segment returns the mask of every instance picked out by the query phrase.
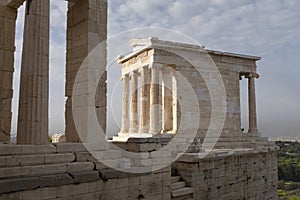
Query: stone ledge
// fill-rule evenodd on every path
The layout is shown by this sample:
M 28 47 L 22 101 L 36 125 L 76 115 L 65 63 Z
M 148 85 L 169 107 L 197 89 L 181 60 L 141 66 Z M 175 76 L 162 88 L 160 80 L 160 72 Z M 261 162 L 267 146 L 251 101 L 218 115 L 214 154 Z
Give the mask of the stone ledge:
M 276 151 L 275 146 L 274 149 L 268 149 L 270 148 L 264 149 L 260 149 L 260 150 L 248 148 L 230 149 L 217 149 L 213 150 L 206 155 L 204 154 L 206 153 L 185 153 L 181 155 L 177 161 L 180 162 L 198 162 L 201 160 L 206 160 L 214 158 L 223 158 L 231 156 L 245 155 L 250 154 L 267 153 L 272 151 Z M 205 157 L 200 157 L 203 156 Z
M 6 179 L 0 180 L 0 193 L 16 192 L 17 191 L 30 190 L 38 188 L 40 184 L 39 178 L 35 177 L 31 177 L 27 178 L 22 178 Z
M 128 177 L 130 177 L 139 176 L 152 174 L 149 172 L 141 174 L 129 173 L 119 171 L 112 169 L 104 169 L 99 171 L 100 172 L 100 176 L 102 180 L 114 179 Z
M 70 173 L 70 174 L 74 181 L 74 183 L 78 183 L 91 182 L 96 181 L 100 179 L 100 176 L 99 171 L 90 171 L 86 172 L 80 172 Z
M 0 194 L 20 191 L 31 190 L 38 188 L 54 187 L 61 186 L 76 184 L 95 181 L 100 180 L 99 171 L 89 171 L 87 172 L 83 172 L 67 173 L 51 175 L 40 176 L 32 177 L 22 177 L 16 178 L 0 179 Z
M 51 187 L 58 186 L 62 185 L 73 184 L 74 182 L 73 178 L 70 175 L 66 174 L 56 174 L 58 175 L 53 175 L 43 176 L 39 177 L 40 183 L 40 185 L 38 185 L 42 188 L 43 187 Z

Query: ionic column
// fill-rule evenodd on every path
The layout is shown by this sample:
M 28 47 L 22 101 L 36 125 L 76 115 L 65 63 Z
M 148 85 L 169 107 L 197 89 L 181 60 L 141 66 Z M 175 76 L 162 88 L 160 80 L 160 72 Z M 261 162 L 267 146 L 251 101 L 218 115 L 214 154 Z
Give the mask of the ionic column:
M 130 128 L 129 132 L 132 133 L 137 133 L 138 131 L 138 75 L 135 71 L 130 74 L 131 78 L 131 91 L 130 112 L 131 115 L 130 120 Z
M 13 85 L 12 87 L 13 81 L 14 63 L 15 41 L 15 31 L 16 25 L 17 9 L 10 8 L 5 6 L 0 6 L 0 142 L 10 142 L 11 122 L 11 118 L 12 116 L 11 109 L 13 93 Z
M 149 129 L 149 123 L 150 119 L 149 115 L 150 103 L 150 72 L 148 68 L 144 67 L 140 70 L 141 83 L 140 90 L 140 122 L 139 133 L 148 133 Z
M 249 110 L 249 128 L 248 133 L 255 134 L 258 132 L 257 126 L 257 122 L 256 105 L 255 87 L 255 78 L 259 78 L 259 75 L 255 73 L 248 73 L 250 74 L 246 75 L 246 78 L 248 78 L 248 86 Z
M 163 70 L 163 75 L 164 89 L 163 108 L 163 115 L 164 131 L 171 131 L 173 128 L 173 107 L 172 88 L 172 74 L 171 70 L 167 68 L 168 69 Z
M 162 127 L 160 126 L 159 119 L 159 97 L 161 84 L 160 83 L 159 77 L 160 69 L 162 68 L 162 64 L 154 63 L 152 63 L 150 67 L 151 71 L 151 79 L 150 98 L 150 129 L 149 133 L 155 135 L 160 133 Z
M 17 143 L 20 144 L 36 144 L 35 145 L 48 143 L 48 105 L 49 83 L 49 9 L 50 5 L 49 0 L 27 0 L 25 21 L 22 59 L 21 70 L 20 88 L 19 107 L 17 137 Z
M 121 133 L 128 133 L 129 129 L 129 95 L 129 75 L 127 74 L 122 77 L 123 85 L 123 89 L 122 106 L 122 124 Z

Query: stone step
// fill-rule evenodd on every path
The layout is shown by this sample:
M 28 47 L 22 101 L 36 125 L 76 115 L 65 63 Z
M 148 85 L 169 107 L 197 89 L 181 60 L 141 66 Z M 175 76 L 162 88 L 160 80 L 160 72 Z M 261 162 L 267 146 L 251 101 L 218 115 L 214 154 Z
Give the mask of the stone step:
M 185 187 L 183 188 L 177 189 L 172 191 L 172 197 L 178 197 L 191 194 L 193 193 L 193 188 L 189 187 Z
M 45 175 L 61 174 L 66 173 L 86 172 L 90 171 L 94 171 L 95 165 L 93 162 L 74 162 L 72 163 L 53 164 L 45 165 L 40 165 L 24 166 L 12 167 L 0 168 L 0 179 L 6 178 L 21 177 L 30 177 Z
M 49 164 L 55 164 L 70 163 L 75 161 L 75 155 L 72 153 L 64 153 L 62 154 L 46 154 L 26 155 L 9 155 L 0 157 L 0 167 L 9 167 L 28 166 L 42 165 Z
M 186 182 L 180 181 L 182 182 L 176 182 L 171 184 L 171 189 L 172 191 L 177 189 L 184 188 L 186 186 Z
M 172 176 L 171 179 L 171 183 L 175 183 L 179 181 L 181 177 L 179 176 Z

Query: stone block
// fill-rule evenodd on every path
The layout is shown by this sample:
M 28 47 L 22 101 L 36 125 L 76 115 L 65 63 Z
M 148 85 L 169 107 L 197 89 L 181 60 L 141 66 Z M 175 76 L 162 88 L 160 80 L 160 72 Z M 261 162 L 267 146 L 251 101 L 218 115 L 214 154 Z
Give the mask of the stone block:
M 83 194 L 87 194 L 88 192 L 88 183 L 80 183 L 82 184 L 78 184 L 66 185 L 57 187 L 57 197 L 65 197 L 79 195 Z
M 0 144 L 0 155 L 12 155 L 21 154 L 21 147 L 18 145 L 2 144 Z
M 15 156 L 6 156 L 5 159 L 6 167 L 22 166 L 35 165 L 39 165 L 44 164 L 44 155 L 17 155 Z
M 56 151 L 56 150 L 55 146 L 51 144 L 46 144 L 48 145 L 18 145 L 21 147 L 21 151 L 23 155 L 30 154 L 30 155 L 35 154 L 33 155 L 40 154 L 44 154 L 55 153 Z
M 74 172 L 78 172 L 93 171 L 95 167 L 95 164 L 91 162 L 77 162 L 73 163 L 67 163 L 67 172 L 70 173 Z
M 8 168 L 0 168 L 0 178 L 16 177 L 21 176 L 30 176 L 30 168 L 28 167 L 12 167 Z
M 82 172 L 70 173 L 70 174 L 73 178 L 74 179 L 74 183 L 78 183 L 89 182 L 96 181 L 100 179 L 99 175 L 99 171 L 89 171 L 87 172 Z
M 36 177 L 30 177 L 28 178 L 20 178 L 8 179 L 4 179 L 0 180 L 0 193 L 17 192 L 17 191 L 30 190 L 35 189 L 39 187 L 39 179 Z
M 47 188 L 40 188 L 35 190 L 31 190 L 22 192 L 19 193 L 19 199 L 22 200 L 45 200 L 49 199 L 56 198 L 56 188 L 54 187 L 49 187 Z
M 120 159 L 122 158 L 122 154 L 120 150 L 108 150 L 104 151 L 94 152 L 94 154 L 95 158 L 101 161 L 102 160 L 111 160 Z
M 45 175 L 49 175 L 56 174 L 65 173 L 67 172 L 67 168 L 66 164 L 54 164 L 50 165 L 46 165 L 36 166 L 31 166 L 30 169 L 30 175 L 32 176 Z
M 91 161 L 96 161 L 96 160 L 92 155 L 90 152 L 80 152 L 76 153 L 76 161 L 79 162 L 84 162 L 88 161 L 93 162 Z
M 53 145 L 57 146 L 56 147 L 56 152 L 59 153 L 68 153 L 81 152 L 85 152 L 87 151 L 84 145 L 85 144 L 79 143 L 58 143 Z
M 120 168 L 120 161 L 118 160 L 106 160 L 106 161 L 102 163 L 103 162 L 95 162 L 96 168 L 98 170 L 106 169 L 108 168 L 112 168 L 116 169 Z
M 74 161 L 75 161 L 75 155 L 72 153 L 66 153 L 64 154 L 46 154 L 45 157 L 45 164 L 51 164 L 66 163 L 70 163 Z
M 0 157 L 0 168 L 3 167 L 5 167 L 5 157 Z
M 52 187 L 64 185 L 73 184 L 74 182 L 72 177 L 68 174 L 56 174 L 54 175 L 41 176 L 39 177 L 40 183 L 40 187 Z

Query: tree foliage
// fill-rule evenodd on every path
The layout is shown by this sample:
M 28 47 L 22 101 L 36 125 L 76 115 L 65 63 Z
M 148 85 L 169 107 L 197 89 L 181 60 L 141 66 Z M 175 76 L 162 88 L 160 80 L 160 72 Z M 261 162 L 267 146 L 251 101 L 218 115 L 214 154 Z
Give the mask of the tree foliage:
M 278 176 L 279 180 L 295 182 L 300 182 L 300 143 L 296 142 L 285 142 L 280 141 L 276 142 L 276 144 L 280 149 L 278 152 Z

